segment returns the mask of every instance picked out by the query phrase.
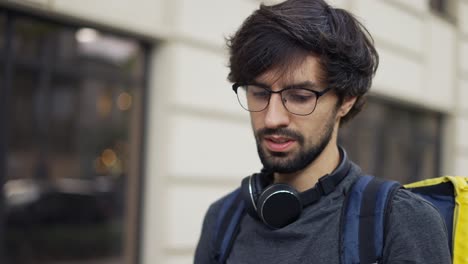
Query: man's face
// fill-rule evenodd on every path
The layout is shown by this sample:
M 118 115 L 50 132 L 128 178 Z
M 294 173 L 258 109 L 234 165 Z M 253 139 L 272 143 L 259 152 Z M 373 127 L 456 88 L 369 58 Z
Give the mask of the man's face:
M 302 170 L 317 158 L 330 141 L 338 123 L 337 114 L 338 108 L 337 104 L 338 98 L 333 92 L 329 92 L 318 99 L 314 112 L 309 115 L 301 116 L 292 114 L 284 107 L 279 94 L 272 94 L 267 108 L 260 112 L 251 112 L 251 122 L 254 130 L 259 156 L 265 168 L 273 172 L 286 173 L 293 173 Z M 268 71 L 254 80 L 258 83 L 268 85 L 274 92 L 289 86 L 308 82 L 312 84 L 304 88 L 320 91 L 326 89 L 319 83 L 318 76 L 320 69 L 317 57 L 308 56 L 301 65 L 278 77 L 278 72 L 274 70 Z

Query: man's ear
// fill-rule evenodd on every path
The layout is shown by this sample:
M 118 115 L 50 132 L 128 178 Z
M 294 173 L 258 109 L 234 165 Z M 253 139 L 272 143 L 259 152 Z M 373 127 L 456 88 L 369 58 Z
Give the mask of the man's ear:
M 339 109 L 337 114 L 339 117 L 343 117 L 346 116 L 351 109 L 355 103 L 357 99 L 357 96 L 349 96 L 344 98 L 342 103 Z

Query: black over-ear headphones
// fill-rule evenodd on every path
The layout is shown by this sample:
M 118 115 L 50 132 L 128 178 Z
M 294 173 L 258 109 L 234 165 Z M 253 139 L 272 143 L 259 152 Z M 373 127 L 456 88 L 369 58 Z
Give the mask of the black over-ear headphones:
M 292 223 L 300 217 L 303 207 L 316 202 L 323 196 L 331 193 L 346 175 L 350 168 L 350 163 L 347 159 L 345 152 L 342 150 L 342 162 L 332 174 L 321 177 L 314 187 L 301 193 L 288 184 L 278 183 L 272 184 L 271 173 L 264 171 L 254 174 L 243 179 L 241 185 L 241 190 L 246 209 L 249 215 L 261 221 L 269 227 L 273 229 L 279 229 Z

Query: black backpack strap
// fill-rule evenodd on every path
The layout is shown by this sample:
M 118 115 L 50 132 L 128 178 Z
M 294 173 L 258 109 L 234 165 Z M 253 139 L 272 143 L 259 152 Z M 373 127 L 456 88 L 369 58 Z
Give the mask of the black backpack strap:
M 219 212 L 214 234 L 212 241 L 213 241 L 213 258 L 215 263 L 224 264 L 232 248 L 234 240 L 238 234 L 240 223 L 245 211 L 245 206 L 239 188 L 227 196 L 223 201 Z
M 341 227 L 342 233 L 341 244 L 342 252 L 341 256 L 342 260 L 342 264 L 354 264 L 359 263 L 363 264 L 378 263 L 381 259 L 383 254 L 384 240 L 384 232 L 387 209 L 395 191 L 400 188 L 400 184 L 394 181 L 383 180 L 370 176 L 363 176 L 358 179 L 351 189 L 346 198 L 344 210 L 342 216 Z

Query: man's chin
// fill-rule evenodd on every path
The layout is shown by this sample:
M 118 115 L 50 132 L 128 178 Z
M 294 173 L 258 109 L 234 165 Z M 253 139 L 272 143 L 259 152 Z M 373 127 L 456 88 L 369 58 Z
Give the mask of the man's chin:
M 263 147 L 259 153 L 259 155 L 262 163 L 265 169 L 273 172 L 284 173 L 291 173 L 297 171 L 295 168 L 297 164 L 298 157 L 294 155 L 291 151 L 279 152 L 274 152 L 264 148 Z
M 275 173 L 282 173 L 287 174 L 294 173 L 300 170 L 291 167 L 289 166 L 284 164 L 280 164 L 276 163 L 277 164 L 271 164 L 265 167 L 266 170 Z
M 304 159 L 304 154 L 300 154 L 294 155 L 293 153 L 285 152 L 278 152 L 272 153 L 268 152 L 266 156 L 261 156 L 261 161 L 265 169 L 272 172 L 283 173 L 289 174 L 290 173 L 295 173 L 302 170 L 306 167 L 312 162 L 314 161 L 317 155 L 312 155 Z
M 276 158 L 285 158 L 291 153 L 287 152 L 274 152 L 268 151 L 270 158 L 270 159 L 273 158 L 273 159 Z
M 267 160 L 262 160 L 262 163 L 265 168 L 269 171 L 283 173 L 291 173 L 296 171 L 294 162 L 287 158 L 279 156 L 271 156 L 266 159 Z M 284 155 L 286 153 L 281 152 L 280 155 Z

